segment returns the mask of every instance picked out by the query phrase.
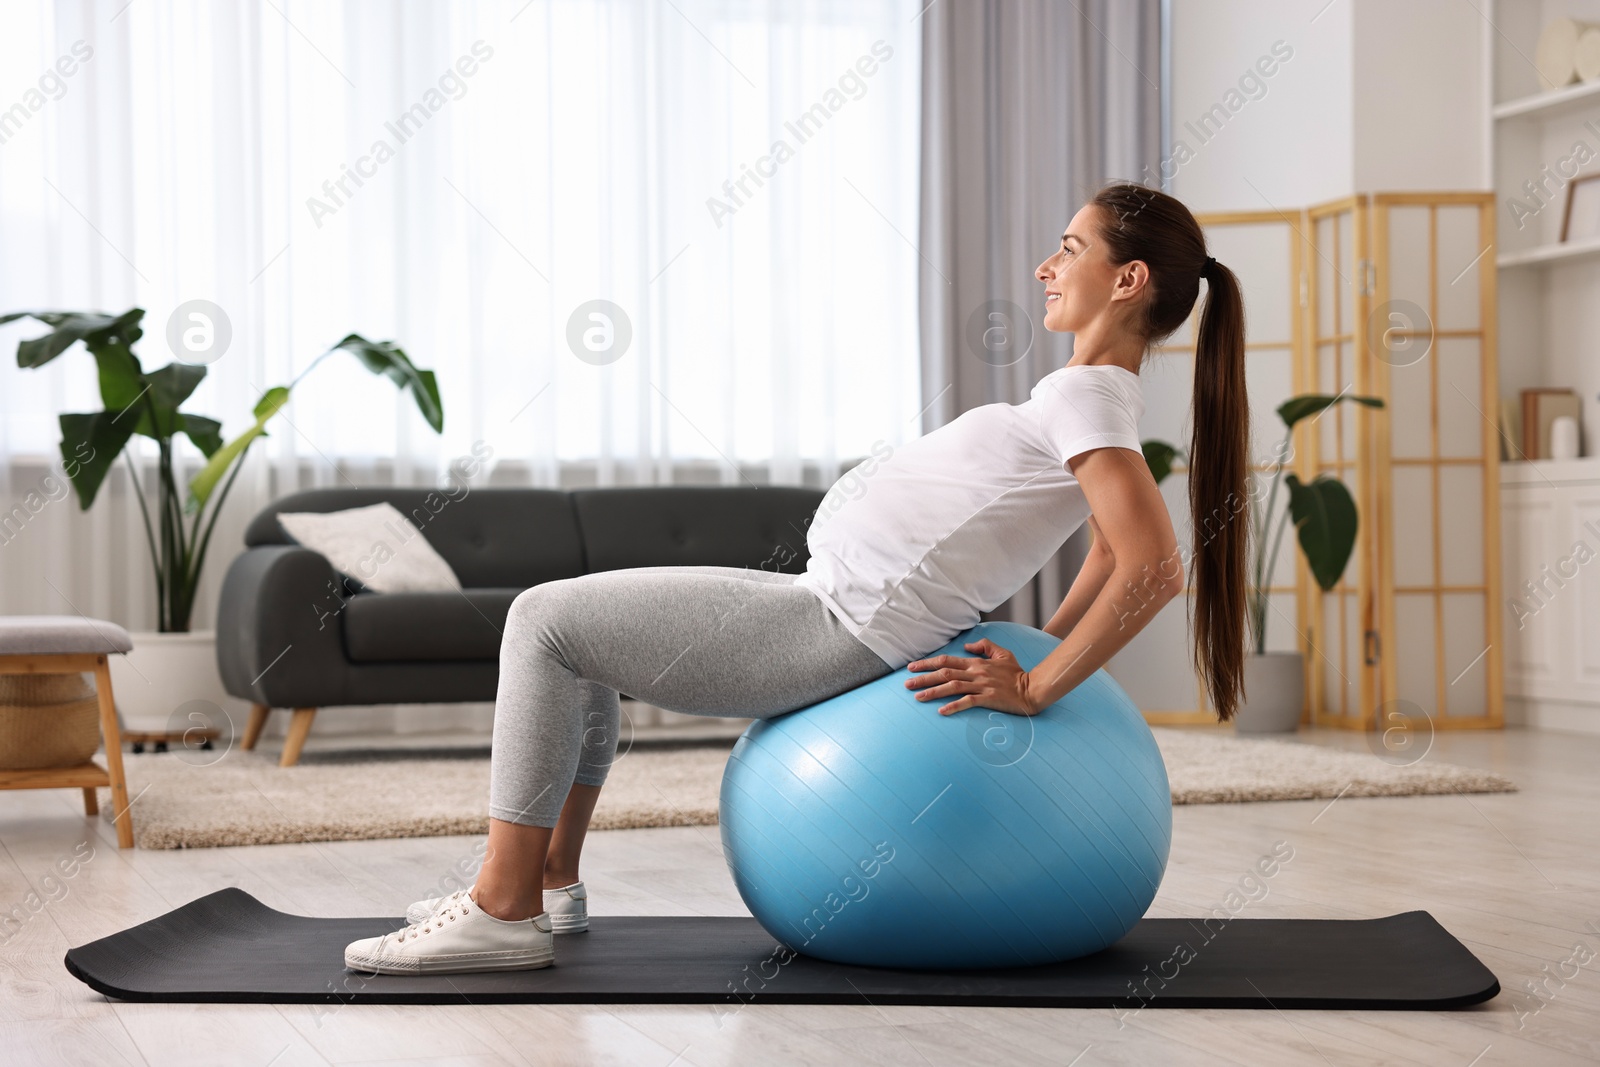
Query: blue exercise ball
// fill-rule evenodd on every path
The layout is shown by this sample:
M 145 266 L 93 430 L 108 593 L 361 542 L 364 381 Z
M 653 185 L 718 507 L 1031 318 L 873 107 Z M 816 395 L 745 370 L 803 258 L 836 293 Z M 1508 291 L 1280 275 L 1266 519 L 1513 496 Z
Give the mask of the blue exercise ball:
M 1125 691 L 1102 669 L 1036 716 L 1019 716 L 974 706 L 945 717 L 936 710 L 954 696 L 918 702 L 904 668 L 810 707 L 748 726 L 731 753 L 720 788 L 720 830 L 724 853 L 740 896 L 763 928 L 791 951 L 837 963 L 908 969 L 983 969 L 1060 962 L 1096 952 L 1121 939 L 1148 910 L 1166 869 L 1171 839 L 1171 800 L 1166 770 L 1151 731 Z M 1044 631 L 1011 622 L 984 622 L 929 655 L 973 656 L 963 643 L 987 637 L 1031 670 L 1060 643 Z

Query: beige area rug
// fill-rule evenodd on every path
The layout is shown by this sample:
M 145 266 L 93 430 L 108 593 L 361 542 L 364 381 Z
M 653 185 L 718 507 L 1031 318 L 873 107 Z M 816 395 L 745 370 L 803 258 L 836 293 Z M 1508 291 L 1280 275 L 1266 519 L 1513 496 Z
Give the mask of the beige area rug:
M 275 754 L 258 751 L 150 753 L 124 756 L 138 847 L 156 849 L 487 833 L 489 766 L 486 748 L 453 750 L 306 753 L 298 767 L 278 768 Z M 1160 728 L 1154 730 L 1168 771 L 1174 804 L 1517 791 L 1515 784 L 1495 774 L 1427 760 L 1401 767 L 1364 752 L 1348 752 L 1302 743 Z M 720 778 L 732 742 L 633 746 L 614 765 L 590 828 L 604 829 L 716 824 Z M 112 817 L 109 788 L 99 789 L 102 817 Z

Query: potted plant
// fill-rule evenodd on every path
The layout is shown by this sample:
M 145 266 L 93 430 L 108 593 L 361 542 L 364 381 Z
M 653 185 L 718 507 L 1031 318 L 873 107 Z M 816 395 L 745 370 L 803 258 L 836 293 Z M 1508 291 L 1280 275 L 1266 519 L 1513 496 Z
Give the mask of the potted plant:
M 1250 592 L 1250 625 L 1255 649 L 1244 658 L 1244 698 L 1240 701 L 1234 721 L 1237 733 L 1288 733 L 1298 730 L 1304 706 L 1304 657 L 1300 650 L 1267 652 L 1265 648 L 1269 587 L 1285 525 L 1292 519 L 1300 545 L 1313 578 L 1326 593 L 1342 578 L 1352 553 L 1358 529 L 1358 509 L 1346 485 L 1326 471 L 1305 483 L 1279 460 L 1265 508 L 1252 510 L 1255 546 L 1254 576 Z M 1305 394 L 1287 400 L 1276 410 L 1287 428 L 1277 455 L 1287 457 L 1295 424 L 1346 400 L 1383 409 L 1383 400 L 1369 396 Z M 1271 522 L 1280 481 L 1288 487 L 1288 499 L 1270 539 L 1271 557 L 1265 527 Z
M 1174 460 L 1179 454 L 1179 450 L 1166 442 L 1155 439 L 1141 441 L 1143 455 L 1155 481 L 1158 486 L 1171 473 Z
M 442 431 L 442 408 L 433 371 L 417 369 L 394 342 L 372 342 L 353 332 L 316 359 L 288 385 L 269 388 L 253 408 L 253 425 L 226 443 L 218 420 L 179 410 L 206 376 L 206 366 L 177 360 L 152 372 L 144 370 L 132 348 L 142 335 L 143 309 L 135 307 L 117 316 L 94 312 L 29 311 L 0 316 L 0 324 L 27 317 L 51 326 L 51 332 L 18 344 L 18 366 L 37 369 L 78 343 L 96 360 L 103 411 L 59 415 L 61 456 L 82 510 L 89 509 L 118 455 L 124 457 L 143 521 L 157 592 L 157 631 L 134 632 L 134 652 L 112 659 L 118 704 L 132 727 L 161 731 L 183 704 L 200 699 L 221 708 L 228 700 L 216 671 L 213 632 L 189 631 L 197 590 L 216 520 L 250 445 L 266 433 L 266 424 L 287 404 L 296 385 L 327 356 L 341 351 L 354 355 L 372 372 L 387 377 L 413 396 L 424 419 L 437 432 Z M 148 437 L 158 443 L 157 486 L 148 500 L 127 444 L 136 436 Z M 175 469 L 179 435 L 185 436 L 208 460 L 181 491 Z

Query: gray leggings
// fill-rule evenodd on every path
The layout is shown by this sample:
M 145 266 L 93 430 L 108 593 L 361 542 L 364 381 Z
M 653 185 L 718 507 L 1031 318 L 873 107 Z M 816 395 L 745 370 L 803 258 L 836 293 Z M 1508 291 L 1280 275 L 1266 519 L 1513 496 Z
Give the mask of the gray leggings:
M 892 672 L 893 668 L 858 640 L 810 590 L 792 585 L 797 575 L 756 569 L 709 566 L 672 566 L 612 570 L 542 583 L 523 592 L 513 602 L 502 639 L 492 742 L 490 816 L 523 825 L 554 827 L 572 784 L 602 785 L 617 751 L 620 727 L 619 693 L 668 710 L 707 716 L 769 718 L 802 708 Z

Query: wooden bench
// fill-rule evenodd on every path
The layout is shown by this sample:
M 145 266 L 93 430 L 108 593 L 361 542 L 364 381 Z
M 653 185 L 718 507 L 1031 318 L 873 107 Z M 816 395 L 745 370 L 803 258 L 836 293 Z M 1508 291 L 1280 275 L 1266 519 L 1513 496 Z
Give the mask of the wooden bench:
M 119 848 L 133 848 L 134 840 L 122 759 L 122 740 L 114 703 L 108 656 L 128 652 L 133 646 L 127 631 L 114 623 L 77 616 L 0 616 L 0 674 L 56 673 L 94 673 L 107 768 L 103 768 L 91 759 L 77 766 L 26 770 L 0 770 L 0 789 L 82 788 L 86 815 L 99 815 L 97 787 L 110 786 Z

